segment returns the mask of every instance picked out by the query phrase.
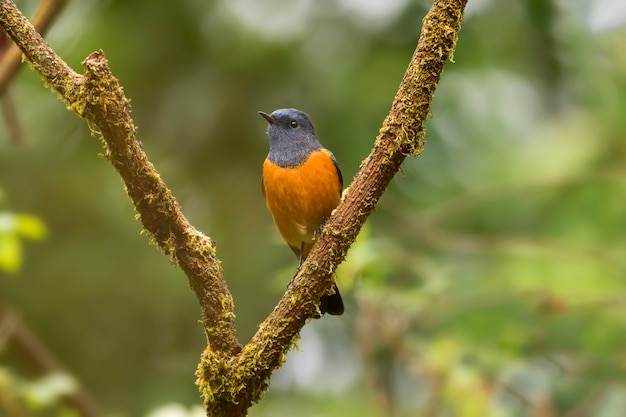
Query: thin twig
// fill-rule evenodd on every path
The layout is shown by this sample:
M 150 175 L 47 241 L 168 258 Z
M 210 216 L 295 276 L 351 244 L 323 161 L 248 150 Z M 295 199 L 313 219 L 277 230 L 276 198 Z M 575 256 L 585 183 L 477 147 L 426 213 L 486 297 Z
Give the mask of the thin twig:
M 29 364 L 33 366 L 39 372 L 43 374 L 57 373 L 70 374 L 67 370 L 48 348 L 26 324 L 20 320 L 18 314 L 0 304 L 0 323 L 8 323 L 8 327 L 5 330 L 3 337 L 10 341 L 17 351 L 25 357 Z M 83 390 L 79 388 L 74 392 L 63 397 L 64 400 L 84 417 L 98 417 L 100 414 L 92 398 Z
M 8 90 L 6 90 L 0 97 L 0 108 L 4 119 L 9 131 L 9 135 L 13 144 L 16 145 L 23 145 L 26 141 L 26 136 L 11 96 Z

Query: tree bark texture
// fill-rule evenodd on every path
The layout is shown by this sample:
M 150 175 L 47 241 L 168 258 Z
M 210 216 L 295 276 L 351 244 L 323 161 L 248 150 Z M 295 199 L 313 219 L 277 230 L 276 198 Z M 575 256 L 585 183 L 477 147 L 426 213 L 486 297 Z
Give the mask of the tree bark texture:
M 342 261 L 365 221 L 406 157 L 420 154 L 424 144 L 424 123 L 430 112 L 430 105 L 445 63 L 452 57 L 467 0 L 436 0 L 423 20 L 421 34 L 417 47 L 370 154 L 362 163 L 352 183 L 344 192 L 342 202 L 327 221 L 311 252 L 299 272 L 274 310 L 260 325 L 258 330 L 248 344 L 242 346 L 236 338 L 233 299 L 227 287 L 213 241 L 193 227 L 185 218 L 175 198 L 145 154 L 136 136 L 136 129 L 130 114 L 130 105 L 119 82 L 112 74 L 102 51 L 93 52 L 83 62 L 84 73 L 77 74 L 53 51 L 10 0 L 0 0 L 0 24 L 21 50 L 25 60 L 43 79 L 45 84 L 57 92 L 70 110 L 77 112 L 101 138 L 106 156 L 124 181 L 126 190 L 136 209 L 138 218 L 151 240 L 183 270 L 200 303 L 207 344 L 197 370 L 197 383 L 203 396 L 208 416 L 244 416 L 251 405 L 261 399 L 273 371 L 279 367 L 307 321 L 314 315 L 321 295 L 331 290 L 331 274 Z

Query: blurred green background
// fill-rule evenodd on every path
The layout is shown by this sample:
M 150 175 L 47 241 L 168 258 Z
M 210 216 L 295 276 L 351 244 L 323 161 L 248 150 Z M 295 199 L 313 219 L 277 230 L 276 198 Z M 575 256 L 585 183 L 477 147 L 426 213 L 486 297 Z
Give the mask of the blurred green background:
M 306 325 L 298 348 L 272 380 L 267 396 L 249 412 L 251 416 L 626 416 L 626 8 L 621 0 L 525 1 L 470 0 L 453 61 L 446 66 L 433 106 L 423 156 L 407 160 L 339 271 L 339 285 L 348 305 L 346 315 L 321 319 Z M 239 339 L 245 343 L 280 298 L 297 262 L 275 231 L 260 189 L 260 168 L 268 148 L 264 122 L 255 112 L 293 106 L 311 114 L 323 144 L 335 153 L 348 183 L 369 151 L 415 47 L 421 21 L 431 2 L 399 0 L 252 1 L 107 1 L 70 1 L 46 36 L 55 51 L 77 70 L 88 53 L 102 48 L 131 101 L 140 141 L 193 224 L 216 240 L 228 283 L 235 299 Z M 143 236 L 121 182 L 84 122 L 68 111 L 32 71 L 25 67 L 10 88 L 26 141 L 15 146 L 5 124 L 0 127 L 0 304 L 12 310 L 60 361 L 106 417 L 197 415 L 200 401 L 193 375 L 204 344 L 198 305 L 184 275 Z M 35 415 L 76 415 L 53 394 L 62 391 L 57 380 L 45 380 L 11 344 L 11 325 L 0 319 L 0 400 L 13 396 Z M 33 15 L 37 2 L 20 1 L 24 14 Z

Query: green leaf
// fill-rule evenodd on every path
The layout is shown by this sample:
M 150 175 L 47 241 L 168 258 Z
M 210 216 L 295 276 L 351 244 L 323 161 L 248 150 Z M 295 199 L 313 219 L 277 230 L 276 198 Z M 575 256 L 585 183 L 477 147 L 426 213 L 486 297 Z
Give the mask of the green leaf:
M 41 378 L 26 385 L 22 394 L 26 400 L 31 406 L 36 408 L 55 404 L 59 403 L 62 397 L 74 393 L 78 388 L 78 384 L 73 377 L 64 373 L 52 373 Z
M 47 229 L 45 224 L 38 218 L 31 215 L 21 214 L 16 216 L 16 230 L 18 234 L 25 238 L 33 240 L 40 240 L 45 238 L 47 234 Z
M 45 224 L 38 218 L 34 216 L 26 214 L 17 214 L 6 211 L 4 212 L 0 212 L 0 234 L 17 234 L 23 237 L 35 240 L 40 240 L 46 237 L 47 231 Z
M 15 215 L 10 212 L 0 212 L 0 235 L 10 233 L 14 233 L 16 228 L 16 222 Z
M 9 273 L 14 273 L 20 268 L 22 261 L 22 245 L 16 234 L 6 234 L 0 233 L 0 269 L 1 269 Z

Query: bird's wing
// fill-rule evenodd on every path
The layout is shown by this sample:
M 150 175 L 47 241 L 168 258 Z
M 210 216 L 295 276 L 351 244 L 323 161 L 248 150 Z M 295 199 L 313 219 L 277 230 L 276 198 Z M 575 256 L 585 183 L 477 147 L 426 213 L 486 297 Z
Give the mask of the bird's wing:
M 326 149 L 325 149 L 331 157 L 332 160 L 335 166 L 340 184 L 340 192 L 339 190 L 340 195 L 341 195 L 343 188 L 343 178 L 341 170 L 339 165 L 334 155 L 330 150 Z

